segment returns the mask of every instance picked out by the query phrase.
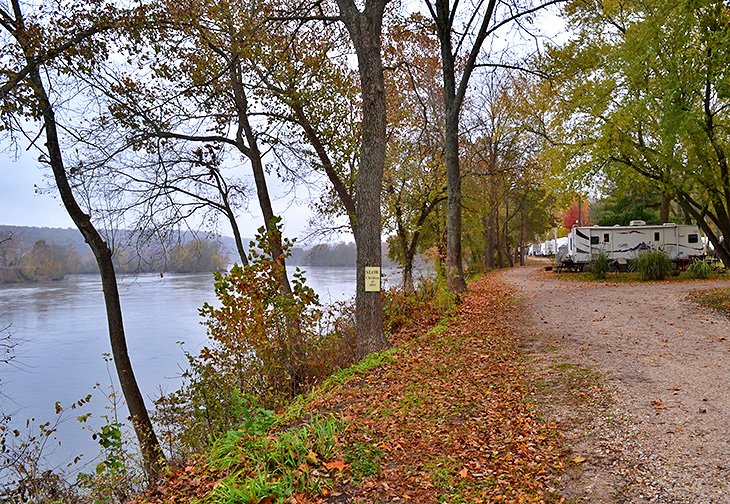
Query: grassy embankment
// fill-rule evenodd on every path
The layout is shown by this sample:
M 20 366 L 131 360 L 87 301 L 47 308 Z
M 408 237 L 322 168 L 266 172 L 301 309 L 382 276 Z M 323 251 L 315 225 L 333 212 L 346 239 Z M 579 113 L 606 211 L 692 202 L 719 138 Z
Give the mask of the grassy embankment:
M 262 410 L 251 411 L 247 421 L 218 440 L 210 450 L 171 473 L 167 481 L 142 498 L 138 502 L 234 502 L 253 503 L 294 502 L 468 502 L 539 502 L 560 500 L 551 494 L 556 472 L 562 467 L 556 427 L 539 418 L 530 394 L 535 390 L 526 377 L 525 362 L 518 349 L 519 339 L 509 324 L 518 312 L 512 293 L 500 282 L 497 274 L 489 274 L 474 282 L 461 305 L 446 318 L 434 320 L 425 315 L 420 326 L 408 328 L 393 336 L 393 348 L 339 372 L 306 397 L 301 397 L 278 414 Z

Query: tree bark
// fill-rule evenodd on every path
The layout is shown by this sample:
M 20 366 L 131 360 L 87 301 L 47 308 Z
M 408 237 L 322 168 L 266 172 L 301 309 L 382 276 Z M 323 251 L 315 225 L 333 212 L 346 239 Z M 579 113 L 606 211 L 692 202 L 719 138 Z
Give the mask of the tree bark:
M 519 256 L 519 265 L 524 267 L 525 263 L 525 247 L 527 227 L 527 217 L 524 205 L 521 211 L 520 228 Z M 524 196 L 527 197 L 527 195 Z
M 669 195 L 664 192 L 663 191 L 661 197 L 660 214 L 659 218 L 661 223 L 665 223 L 670 222 L 669 217 L 671 198 Z
M 100 271 L 113 359 L 125 401 L 129 410 L 135 432 L 139 442 L 149 480 L 154 481 L 159 477 L 166 464 L 165 456 L 161 449 L 133 371 L 127 348 L 120 301 L 112 258 L 112 252 L 92 223 L 89 215 L 85 214 L 76 201 L 67 177 L 58 136 L 55 114 L 47 94 L 39 70 L 31 71 L 30 77 L 43 119 L 50 166 L 63 203 L 68 213 L 93 252 Z
M 383 301 L 380 292 L 365 292 L 365 267 L 381 267 L 381 189 L 385 163 L 386 127 L 385 89 L 381 49 L 382 21 L 386 0 L 366 0 L 364 10 L 360 12 L 352 0 L 338 0 L 340 15 L 351 37 L 357 56 L 363 103 L 361 152 L 356 187 L 356 226 L 354 232 L 357 249 L 356 327 L 356 357 L 361 358 L 370 353 L 384 350 L 389 344 L 383 332 Z
M 468 83 L 476 65 L 476 60 L 487 34 L 487 30 L 496 5 L 496 0 L 487 0 L 485 8 L 485 12 L 472 46 L 469 50 L 457 88 L 456 73 L 456 56 L 453 52 L 451 38 L 458 1 L 453 4 L 454 13 L 448 0 L 436 0 L 434 4 L 427 0 L 427 6 L 436 25 L 440 45 L 444 88 L 444 108 L 445 118 L 444 129 L 445 155 L 447 178 L 447 227 L 448 231 L 447 240 L 446 275 L 448 289 L 457 294 L 467 289 L 464 277 L 461 244 L 462 225 L 461 204 L 461 183 L 459 153 L 459 115 L 466 93 Z
M 458 134 L 460 105 L 456 98 L 455 60 L 452 51 L 450 29 L 441 39 L 442 70 L 444 86 L 444 102 L 445 118 L 444 129 L 445 157 L 447 180 L 447 249 L 445 269 L 448 289 L 452 292 L 459 293 L 466 290 L 463 269 L 461 244 L 462 224 L 461 199 L 461 184 L 459 150 L 459 132 Z

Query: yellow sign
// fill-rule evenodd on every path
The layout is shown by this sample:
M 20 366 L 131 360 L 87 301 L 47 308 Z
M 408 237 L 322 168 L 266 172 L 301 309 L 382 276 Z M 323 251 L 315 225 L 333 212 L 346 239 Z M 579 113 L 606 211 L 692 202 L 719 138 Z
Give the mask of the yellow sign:
M 381 289 L 381 267 L 365 267 L 365 292 L 379 292 Z

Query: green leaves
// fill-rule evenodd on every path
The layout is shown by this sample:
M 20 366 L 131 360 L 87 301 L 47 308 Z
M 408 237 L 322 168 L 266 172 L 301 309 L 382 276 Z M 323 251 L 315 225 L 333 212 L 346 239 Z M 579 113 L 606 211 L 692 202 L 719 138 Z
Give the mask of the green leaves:
M 730 98 L 727 87 L 730 58 L 730 40 L 727 28 L 730 10 L 724 3 L 711 0 L 668 2 L 604 2 L 599 5 L 573 1 L 565 11 L 577 33 L 572 42 L 550 52 L 550 66 L 563 99 L 559 101 L 560 110 L 551 126 L 552 137 L 557 139 L 554 158 L 564 161 L 563 171 L 574 180 L 595 181 L 601 176 L 606 180 L 636 176 L 653 181 L 665 193 L 673 196 L 700 225 L 710 221 L 727 235 L 730 229 L 724 218 L 730 208 L 727 151 L 730 145 Z

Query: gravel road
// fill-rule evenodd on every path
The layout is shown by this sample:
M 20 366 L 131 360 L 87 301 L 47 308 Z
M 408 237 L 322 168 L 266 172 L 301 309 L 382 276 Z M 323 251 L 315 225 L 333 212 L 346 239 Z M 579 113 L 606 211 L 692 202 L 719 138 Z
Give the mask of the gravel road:
M 561 482 L 563 495 L 578 502 L 634 503 L 649 502 L 674 503 L 730 503 L 730 319 L 688 301 L 690 290 L 730 286 L 730 281 L 625 284 L 569 281 L 542 271 L 541 266 L 528 266 L 503 272 L 504 281 L 515 288 L 525 310 L 525 347 L 543 380 L 583 370 L 580 383 L 585 390 L 548 394 L 543 401 L 546 414 L 556 420 L 566 436 L 566 444 L 570 449 L 568 469 Z M 589 397 L 577 401 L 584 392 Z

